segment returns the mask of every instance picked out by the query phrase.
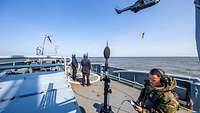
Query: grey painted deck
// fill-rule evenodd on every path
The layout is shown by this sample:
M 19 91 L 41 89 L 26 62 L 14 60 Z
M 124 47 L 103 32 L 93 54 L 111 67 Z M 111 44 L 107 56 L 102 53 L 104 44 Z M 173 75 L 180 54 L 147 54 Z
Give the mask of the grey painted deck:
M 79 105 L 83 107 L 86 113 L 97 113 L 99 110 L 100 106 L 103 102 L 103 96 L 104 98 L 103 91 L 103 82 L 101 81 L 99 81 L 95 83 L 88 87 L 86 86 L 84 87 L 80 85 L 75 84 L 71 84 L 73 90 L 76 98 L 79 104 Z M 109 102 L 113 109 L 114 113 L 137 113 L 128 102 L 123 102 L 125 103 L 121 105 L 122 101 L 127 99 L 129 100 L 132 98 L 136 100 L 140 92 L 140 90 L 133 87 L 128 86 L 124 84 L 120 83 L 116 81 L 111 81 L 111 85 L 112 93 L 109 98 Z M 192 111 L 188 111 L 181 108 L 178 112 L 179 113 L 189 113 Z M 119 109 L 120 105 L 121 107 L 119 111 Z
M 39 73 L 27 74 L 14 75 L 10 75 L 0 79 L 0 113 L 80 113 L 80 110 L 75 98 L 72 90 L 68 85 L 64 72 L 43 72 Z
M 103 102 L 103 81 L 98 81 L 94 83 L 89 87 L 85 86 L 86 87 L 76 84 L 71 84 L 72 89 L 68 86 L 68 82 L 63 72 L 43 72 L 41 73 L 24 74 L 16 75 L 12 75 L 6 76 L 0 79 L 0 113 L 59 113 L 79 113 L 79 106 L 81 106 L 81 110 L 87 113 L 94 113 L 98 112 L 100 107 Z M 115 81 L 111 81 L 112 93 L 109 98 L 109 102 L 113 109 L 114 113 L 129 113 L 136 113 L 130 104 L 127 102 L 121 105 L 123 100 L 129 100 L 132 98 L 136 100 L 140 92 L 140 90 Z M 190 112 L 182 109 L 178 113 L 188 113 Z M 91 80 L 95 79 L 94 74 L 91 75 Z M 78 76 L 81 76 L 80 72 Z M 119 110 L 120 105 L 121 109 Z

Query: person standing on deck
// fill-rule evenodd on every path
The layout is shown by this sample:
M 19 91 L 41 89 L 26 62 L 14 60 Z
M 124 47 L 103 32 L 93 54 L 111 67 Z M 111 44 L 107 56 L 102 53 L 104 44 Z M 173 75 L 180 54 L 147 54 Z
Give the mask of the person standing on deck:
M 174 89 L 176 86 L 176 80 L 165 75 L 165 72 L 161 69 L 152 69 L 149 74 L 148 76 L 148 80 L 145 81 L 145 83 L 144 88 L 143 88 L 137 101 L 138 105 L 134 109 L 140 113 L 176 113 L 179 107 L 178 97 L 174 90 Z
M 73 72 L 72 77 L 73 80 L 76 80 L 76 76 L 77 72 L 78 64 L 75 53 L 73 56 L 72 54 L 72 64 L 71 62 Z
M 83 78 L 82 79 L 82 84 L 84 87 L 85 83 L 85 75 L 87 78 L 87 86 L 91 85 L 90 84 L 89 76 L 90 76 L 91 63 L 90 60 L 89 60 L 87 55 L 85 53 L 83 56 L 83 58 L 81 61 L 82 70 L 81 68 Z

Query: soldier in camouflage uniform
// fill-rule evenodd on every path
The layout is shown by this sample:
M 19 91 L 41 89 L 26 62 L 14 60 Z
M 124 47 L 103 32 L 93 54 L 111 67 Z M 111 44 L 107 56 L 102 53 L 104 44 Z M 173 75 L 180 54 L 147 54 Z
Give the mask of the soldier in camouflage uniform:
M 149 74 L 148 76 L 148 80 L 145 81 L 145 84 L 137 101 L 138 105 L 138 106 L 134 107 L 136 108 L 134 109 L 140 113 L 176 113 L 176 112 L 178 109 L 179 105 L 178 98 L 174 90 L 174 89 L 176 86 L 176 80 L 165 75 L 164 71 L 160 69 L 152 69 Z

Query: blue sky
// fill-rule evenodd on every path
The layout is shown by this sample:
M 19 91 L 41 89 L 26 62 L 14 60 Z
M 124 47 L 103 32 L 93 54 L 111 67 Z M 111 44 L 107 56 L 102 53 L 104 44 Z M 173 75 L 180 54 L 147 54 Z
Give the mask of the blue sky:
M 118 15 L 114 12 L 114 8 L 122 8 L 130 5 L 137 0 L 0 0 L 0 55 L 34 55 L 36 47 L 42 45 L 43 39 L 42 37 L 47 33 L 52 35 L 53 44 L 46 42 L 44 54 L 55 55 L 55 45 L 58 49 L 58 55 L 70 56 L 74 53 L 78 56 L 82 56 L 82 54 L 88 52 L 90 56 L 103 56 L 103 51 L 107 41 L 109 41 L 109 45 L 111 49 L 111 56 L 197 56 L 195 38 L 195 13 L 193 0 L 163 0 L 158 4 L 150 8 L 141 11 L 136 14 L 129 11 Z M 142 40 L 140 34 L 145 31 L 145 36 Z

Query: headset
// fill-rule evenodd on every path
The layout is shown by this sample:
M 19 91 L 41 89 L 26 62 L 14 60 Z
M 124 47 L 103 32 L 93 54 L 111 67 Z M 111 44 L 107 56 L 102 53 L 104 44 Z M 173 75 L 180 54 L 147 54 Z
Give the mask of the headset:
M 166 75 L 164 70 L 157 68 L 155 68 L 150 71 L 150 72 L 152 75 L 154 71 L 155 73 L 160 74 L 157 76 L 160 76 L 160 81 L 162 85 L 166 86 L 167 84 L 170 85 L 171 85 L 171 80 L 174 78 L 170 78 L 170 77 Z

